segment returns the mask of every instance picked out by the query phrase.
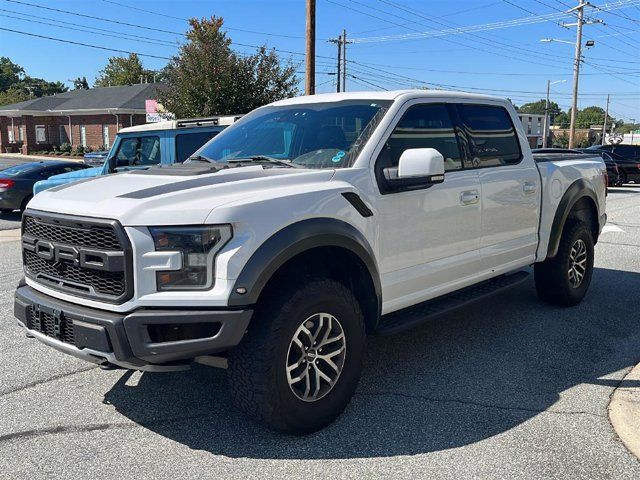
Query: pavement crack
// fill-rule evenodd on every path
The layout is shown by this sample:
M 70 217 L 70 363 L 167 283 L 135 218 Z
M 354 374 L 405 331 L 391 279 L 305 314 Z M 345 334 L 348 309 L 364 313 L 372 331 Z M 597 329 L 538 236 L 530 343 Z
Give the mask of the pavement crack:
M 546 413 L 562 415 L 585 415 L 603 418 L 607 415 L 584 411 L 569 411 L 545 409 L 539 409 L 498 405 L 486 403 L 467 400 L 439 398 L 425 396 L 423 395 L 409 394 L 387 391 L 381 391 L 379 392 L 356 392 L 356 395 L 367 396 L 395 396 L 412 399 L 417 399 L 431 402 L 444 403 L 449 403 L 474 406 L 484 408 L 509 411 L 514 411 L 526 413 Z
M 98 368 L 98 366 L 89 366 L 70 372 L 62 373 L 45 379 L 34 381 L 29 383 L 0 393 L 0 397 L 1 397 L 23 390 L 63 378 L 81 373 Z
M 70 434 L 109 430 L 114 429 L 123 429 L 146 428 L 154 426 L 195 420 L 199 420 L 219 414 L 221 412 L 208 412 L 200 414 L 180 417 L 175 417 L 140 423 L 119 423 L 115 422 L 99 423 L 83 425 L 61 425 L 37 429 L 26 430 L 0 435 L 0 443 L 18 439 L 36 438 L 52 434 Z

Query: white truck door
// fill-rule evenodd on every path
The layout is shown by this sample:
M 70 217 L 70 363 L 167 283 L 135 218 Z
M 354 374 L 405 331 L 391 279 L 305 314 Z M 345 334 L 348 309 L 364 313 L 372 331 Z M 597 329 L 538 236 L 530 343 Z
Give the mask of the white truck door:
M 399 309 L 456 289 L 462 279 L 478 272 L 480 261 L 478 251 L 481 231 L 480 190 L 477 170 L 463 171 L 461 149 L 450 115 L 450 107 L 445 104 L 428 104 L 412 102 L 406 109 L 384 143 L 375 161 L 375 179 L 380 193 L 375 199 L 379 217 L 377 237 L 383 293 L 383 314 Z M 397 167 L 401 153 L 410 148 L 435 148 L 445 157 L 445 179 L 443 183 L 412 189 L 398 189 L 385 180 L 384 169 Z
M 525 137 L 516 127 L 507 109 L 499 105 L 462 104 L 458 106 L 459 117 L 468 140 L 471 166 L 478 170 L 482 193 L 482 233 L 480 243 L 480 254 L 483 259 L 483 267 L 487 270 L 498 272 L 530 264 L 534 261 L 538 242 L 538 228 L 540 211 L 541 179 Z

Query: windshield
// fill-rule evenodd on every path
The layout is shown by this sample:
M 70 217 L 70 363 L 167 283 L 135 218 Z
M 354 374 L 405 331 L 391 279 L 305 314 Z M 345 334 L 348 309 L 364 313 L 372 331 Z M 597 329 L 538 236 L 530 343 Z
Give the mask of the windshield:
M 289 163 L 310 168 L 342 168 L 350 166 L 391 102 L 362 100 L 286 106 L 271 106 L 259 109 L 248 115 L 203 146 L 192 156 L 216 162 L 230 162 L 247 159 L 261 161 L 266 157 L 282 161 L 273 165 Z

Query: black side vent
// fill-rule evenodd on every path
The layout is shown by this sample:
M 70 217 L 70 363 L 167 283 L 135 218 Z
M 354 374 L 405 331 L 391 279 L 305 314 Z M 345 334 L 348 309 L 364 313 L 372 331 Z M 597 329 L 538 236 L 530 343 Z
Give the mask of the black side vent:
M 351 192 L 346 192 L 341 195 L 357 210 L 359 214 L 366 218 L 367 217 L 373 216 L 373 213 L 363 201 L 357 193 Z

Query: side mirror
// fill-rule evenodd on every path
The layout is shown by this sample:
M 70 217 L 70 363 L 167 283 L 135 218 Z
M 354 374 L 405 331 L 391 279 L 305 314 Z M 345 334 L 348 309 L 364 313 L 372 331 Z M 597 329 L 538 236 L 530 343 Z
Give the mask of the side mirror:
M 108 168 L 108 172 L 110 173 L 114 173 L 116 170 L 117 165 L 116 158 L 117 157 L 112 156 L 107 158 Z
M 434 148 L 418 148 L 416 149 L 407 149 L 400 156 L 398 168 L 398 179 L 409 178 L 422 178 L 428 183 L 440 183 L 444 181 L 444 156 Z

